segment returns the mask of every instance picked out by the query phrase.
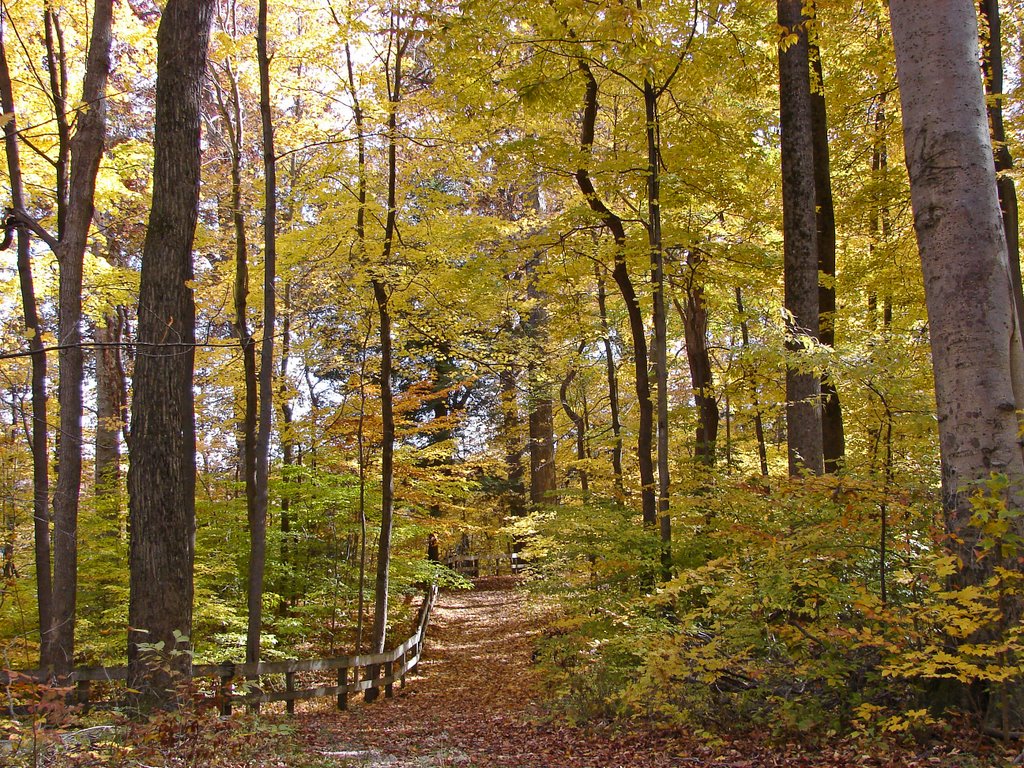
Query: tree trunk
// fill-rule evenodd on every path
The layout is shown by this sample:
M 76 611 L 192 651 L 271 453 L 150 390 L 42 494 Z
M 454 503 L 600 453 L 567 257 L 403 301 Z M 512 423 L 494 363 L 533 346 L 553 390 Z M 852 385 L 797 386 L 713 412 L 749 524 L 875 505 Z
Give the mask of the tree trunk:
M 43 344 L 43 330 L 38 311 L 32 274 L 30 236 L 26 228 L 15 218 L 26 206 L 19 154 L 18 131 L 12 85 L 3 34 L 4 26 L 0 21 L 0 108 L 12 118 L 3 125 L 6 156 L 14 214 L 4 222 L 6 236 L 17 228 L 17 261 L 25 327 L 31 356 L 31 408 L 32 412 L 31 447 L 33 466 L 33 502 L 34 552 L 40 637 L 44 637 L 50 628 L 52 619 L 52 585 L 49 526 L 49 466 L 47 422 L 46 375 L 47 362 Z M 40 644 L 40 666 L 45 667 L 51 663 L 45 644 Z
M 595 275 L 597 283 L 597 298 L 602 330 L 602 340 L 604 349 L 609 401 L 609 407 L 613 439 L 612 450 L 612 464 L 615 487 L 619 501 L 624 500 L 624 488 L 622 472 L 622 441 L 619 411 L 617 373 L 612 339 L 607 318 L 605 285 L 600 265 L 595 265 Z
M 230 216 L 234 239 L 235 272 L 233 289 L 234 331 L 238 338 L 242 355 L 243 371 L 243 404 L 241 418 L 241 475 L 244 485 L 250 546 L 246 588 L 247 608 L 246 663 L 259 661 L 259 648 L 262 605 L 262 578 L 265 544 L 265 515 L 262 519 L 258 511 L 257 438 L 259 401 L 256 358 L 256 342 L 249 327 L 247 301 L 250 289 L 246 224 L 242 195 L 242 157 L 244 134 L 241 97 L 236 74 L 229 58 L 224 67 L 230 91 L 226 95 L 218 80 L 212 80 L 226 135 L 227 147 L 230 158 Z
M 816 230 L 814 162 L 807 33 L 802 12 L 802 0 L 777 0 L 778 24 L 797 39 L 779 48 L 780 107 L 785 273 L 785 303 L 790 325 L 788 346 L 792 354 L 798 354 L 804 347 L 801 337 L 817 338 L 819 317 L 818 292 L 818 258 Z M 790 474 L 795 475 L 805 471 L 820 475 L 823 471 L 823 455 L 819 376 L 794 365 L 787 367 L 787 431 Z
M 125 534 L 123 479 L 121 468 L 122 452 L 122 435 L 126 428 L 127 388 L 123 349 L 127 325 L 125 305 L 107 306 L 95 330 L 97 345 L 94 355 L 96 386 L 96 414 L 94 486 L 97 508 L 107 520 L 111 535 L 121 536 Z M 108 235 L 106 261 L 111 267 L 125 267 L 122 245 L 117 238 Z M 98 226 L 105 229 L 110 225 L 110 218 L 96 214 Z
M 392 380 L 393 371 L 391 317 L 389 302 L 389 287 L 379 279 L 373 279 L 372 284 L 378 310 L 381 353 L 380 389 L 382 429 L 381 478 L 381 519 L 376 568 L 374 619 L 371 637 L 371 653 L 381 653 L 385 649 L 388 619 L 389 574 L 394 505 L 394 455 L 395 433 Z M 390 265 L 397 229 L 397 183 L 398 107 L 402 94 L 403 59 L 410 38 L 397 29 L 398 18 L 393 18 L 395 39 L 393 68 L 389 80 L 389 108 L 387 122 L 388 171 L 387 182 L 387 211 L 380 265 Z M 374 700 L 378 694 L 377 688 L 366 691 L 366 700 Z M 369 673 L 375 678 L 378 672 L 375 668 Z
M 280 565 L 282 575 L 278 589 L 281 599 L 278 615 L 286 616 L 294 596 L 292 529 L 293 521 L 291 485 L 294 481 L 290 474 L 290 469 L 295 463 L 295 441 L 292 429 L 294 408 L 289 391 L 288 376 L 288 363 L 291 345 L 291 285 L 286 280 L 283 287 L 284 305 L 282 324 L 281 355 L 279 374 L 279 389 L 282 424 L 280 431 L 281 435 L 282 469 L 282 492 L 280 504 L 280 528 L 281 532 Z
M 875 184 L 882 190 L 888 171 L 888 156 L 886 126 L 886 95 L 884 91 L 878 95 L 875 107 L 872 155 L 872 172 Z M 869 229 L 871 240 L 869 247 L 872 265 L 875 264 L 875 253 L 879 242 L 885 243 L 888 239 L 890 214 L 888 202 L 884 192 L 879 192 L 871 202 Z M 891 291 L 883 295 L 883 326 L 887 329 L 891 325 L 892 313 Z M 873 330 L 876 322 L 878 297 L 874 291 L 868 295 L 869 325 Z
M 811 112 L 816 210 L 816 228 L 818 269 L 820 274 L 818 290 L 819 308 L 819 339 L 823 345 L 835 348 L 836 278 L 837 274 L 835 216 L 831 185 L 827 114 L 821 53 L 817 43 L 808 49 L 815 79 L 815 87 L 811 89 Z M 829 373 L 825 370 L 821 377 L 823 461 L 824 472 L 834 473 L 839 470 L 845 455 L 845 438 L 841 406 L 838 393 Z
M 530 461 L 530 499 L 532 506 L 557 503 L 555 492 L 557 488 L 553 411 L 550 382 L 546 370 L 545 341 L 547 334 L 548 313 L 544 305 L 545 297 L 537 287 L 532 268 L 528 268 L 530 282 L 526 292 L 532 303 L 526 327 L 526 335 L 531 342 L 530 359 L 527 368 L 527 377 L 529 385 L 528 402 L 529 449 Z
M 365 419 L 366 407 L 366 353 L 373 324 L 368 316 L 366 333 L 359 358 L 360 407 L 357 434 L 359 485 L 358 520 L 360 528 L 359 549 L 359 567 L 357 597 L 357 620 L 355 650 L 357 655 L 362 652 L 367 552 L 366 481 Z M 366 143 L 363 114 L 355 79 L 350 46 L 346 42 L 345 49 L 349 94 L 352 100 L 357 144 L 357 166 L 358 170 L 357 187 L 356 240 L 356 257 L 366 260 L 366 240 L 365 221 L 367 197 L 366 160 Z M 363 695 L 368 699 L 375 698 L 376 692 L 370 689 Z
M 96 380 L 96 420 L 94 485 L 98 505 L 111 524 L 119 527 L 123 501 L 121 491 L 121 444 L 124 380 L 120 349 L 122 341 L 122 322 L 119 312 L 115 309 L 105 311 L 96 331 L 98 345 L 95 354 Z
M 59 16 L 54 8 L 48 5 L 44 9 L 44 43 L 50 91 L 54 109 L 54 124 L 57 136 L 56 155 L 54 160 L 55 180 L 54 192 L 56 207 L 57 240 L 62 239 L 66 231 L 69 206 L 70 184 L 69 169 L 71 138 L 68 103 L 69 83 L 65 42 Z
M 687 255 L 687 265 L 689 272 L 685 288 L 686 306 L 674 298 L 677 312 L 683 322 L 687 357 L 691 378 L 692 389 L 698 413 L 698 425 L 695 438 L 694 454 L 697 461 L 709 467 L 715 464 L 717 438 L 720 418 L 718 404 L 713 391 L 714 383 L 708 339 L 708 324 L 707 307 L 704 297 L 703 285 L 697 281 L 696 274 L 701 262 L 699 254 L 690 250 Z
M 910 0 L 892 0 L 890 7 L 904 124 L 904 139 L 915 224 L 924 277 L 935 380 L 945 518 L 951 545 L 963 564 L 955 580 L 961 585 L 983 586 L 997 565 L 1019 571 L 1021 567 L 1016 545 L 1002 559 L 982 556 L 984 532 L 972 522 L 973 510 L 969 497 L 976 484 L 994 472 L 1007 475 L 1015 484 L 1007 502 L 1012 510 L 1024 502 L 1020 482 L 1024 475 L 1017 410 L 1022 401 L 1014 385 L 1022 347 L 1015 330 L 1013 294 L 980 71 L 977 20 L 972 0 L 934 0 L 926 5 Z M 996 705 L 1021 702 L 1020 679 L 992 689 L 989 701 L 990 717 Z M 1019 596 L 1003 606 L 1005 626 L 1015 626 L 1022 614 Z M 1024 535 L 1024 522 L 1014 516 L 1008 536 Z M 1018 731 L 1022 712 L 1014 710 L 1011 727 Z
M 378 545 L 374 597 L 374 618 L 371 634 L 371 653 L 381 653 L 385 650 L 388 619 L 389 575 L 394 504 L 394 457 L 395 427 L 393 406 L 391 318 L 387 290 L 383 283 L 374 279 L 373 288 L 378 310 L 381 357 L 380 387 L 382 430 L 381 473 L 381 519 Z M 377 699 L 378 689 L 368 689 L 365 697 L 368 702 Z M 378 670 L 370 670 L 371 677 L 376 678 Z M 396 135 L 391 133 L 391 142 L 396 141 Z M 392 173 L 396 166 L 390 165 Z M 391 249 L 385 245 L 386 252 Z
M 637 442 L 637 453 L 641 482 L 642 518 L 645 525 L 652 527 L 658 524 L 658 509 L 654 470 L 653 438 L 654 434 L 654 409 L 651 397 L 646 331 L 637 295 L 628 271 L 625 256 L 626 232 L 621 218 L 611 211 L 597 194 L 588 170 L 583 163 L 575 174 L 577 184 L 591 210 L 598 215 L 606 228 L 611 232 L 615 245 L 615 258 L 612 274 L 625 303 L 633 345 L 636 393 L 639 415 Z M 577 63 L 586 83 L 581 129 L 580 146 L 584 161 L 592 151 L 595 134 L 598 105 L 598 83 L 585 59 L 580 59 Z
M 255 502 L 250 527 L 252 533 L 248 596 L 247 660 L 258 661 L 260 656 L 260 639 L 262 628 L 262 605 L 266 552 L 266 534 L 269 503 L 269 458 L 273 411 L 273 344 L 276 322 L 276 254 L 277 190 L 275 149 L 270 96 L 270 59 L 267 36 L 268 0 L 259 0 L 257 41 L 260 87 L 260 105 L 264 183 L 264 311 L 263 334 L 260 345 L 259 410 L 259 424 L 256 439 Z
M 575 367 L 571 367 L 562 381 L 559 392 L 561 404 L 564 412 L 573 423 L 575 432 L 576 458 L 580 465 L 576 471 L 580 481 L 581 492 L 585 498 L 589 493 L 588 474 L 583 464 L 587 458 L 586 443 L 586 418 L 574 409 L 569 401 L 568 391 L 578 372 Z M 582 354 L 582 344 L 580 350 Z
M 506 494 L 507 498 L 506 507 L 509 518 L 523 517 L 527 513 L 526 494 L 523 475 L 523 446 L 516 385 L 518 372 L 514 364 L 510 363 L 501 369 L 499 376 L 501 391 L 501 431 L 505 447 L 505 462 L 507 474 Z M 520 551 L 525 541 L 518 540 L 514 542 L 515 551 Z
M 763 477 L 768 477 L 769 473 L 767 458 L 766 444 L 756 384 L 752 388 L 752 405 L 754 409 L 754 416 L 755 436 L 757 444 L 760 472 Z M 737 311 L 740 317 L 741 336 L 743 349 L 749 347 L 749 337 L 748 322 L 744 312 L 742 297 L 742 289 L 737 285 L 735 292 Z
M 1024 290 L 1022 284 L 1019 245 L 1018 204 L 1014 181 L 1010 173 L 1013 168 L 1013 160 L 1007 143 L 1002 113 L 1003 89 L 1003 66 L 1001 46 L 1001 24 L 998 0 L 980 0 L 981 21 L 989 28 L 986 43 L 982 48 L 982 63 L 985 80 L 986 91 L 990 97 L 987 101 L 989 119 L 995 156 L 995 164 L 997 175 L 997 189 L 1003 217 L 1018 333 L 1024 328 Z
M 662 551 L 663 579 L 671 579 L 671 540 L 669 434 L 666 287 L 660 204 L 660 167 L 661 161 L 657 103 L 658 95 L 651 80 L 644 79 L 644 95 L 647 155 L 647 203 L 649 219 L 647 223 L 648 245 L 651 263 L 654 366 L 657 389 L 656 412 L 657 436 L 658 497 L 657 504 Z
M 67 193 L 65 211 L 59 218 L 56 255 L 59 266 L 59 295 L 58 334 L 61 346 L 58 356 L 59 381 L 58 398 L 60 416 L 56 479 L 53 501 L 53 612 L 50 629 L 43 639 L 48 648 L 45 653 L 59 675 L 69 672 L 73 665 L 77 583 L 77 527 L 82 470 L 82 427 L 84 356 L 81 344 L 83 269 L 85 249 L 94 211 L 95 182 L 104 145 L 106 126 L 106 86 L 110 68 L 112 0 L 96 0 L 82 97 L 85 108 L 78 111 L 74 136 L 69 138 L 64 113 L 58 118 L 59 138 L 68 142 L 59 148 L 59 157 L 70 157 L 70 178 L 66 180 L 58 172 L 58 207 L 64 198 L 64 182 Z M 63 74 L 54 100 L 61 105 L 67 92 L 63 40 L 55 56 L 49 33 L 47 38 L 51 64 Z
M 279 615 L 286 615 L 295 598 L 294 565 L 292 561 L 292 527 L 293 519 L 291 485 L 294 481 L 290 469 L 295 463 L 295 438 L 292 425 L 294 410 L 288 377 L 291 346 L 291 331 L 292 301 L 291 283 L 285 278 L 282 291 L 284 303 L 282 318 L 281 351 L 278 388 L 281 412 L 282 493 L 280 504 L 280 518 L 281 540 L 280 555 L 282 575 L 278 589 L 280 596 Z M 294 221 L 295 204 L 294 194 L 290 194 L 283 216 L 282 226 L 288 230 Z M 289 158 L 288 189 L 293 193 L 298 176 L 296 157 L 294 153 Z M 295 97 L 294 114 L 296 121 L 303 117 L 303 104 L 301 95 Z M 296 74 L 301 78 L 303 69 L 301 61 L 296 67 Z
M 186 653 L 170 654 L 169 668 L 149 664 L 140 644 L 163 643 L 164 654 L 176 649 L 180 636 L 191 633 L 195 521 L 195 416 L 193 390 L 195 326 L 192 250 L 197 214 L 200 173 L 200 105 L 213 5 L 212 0 L 169 0 L 163 12 L 157 35 L 158 63 L 154 149 L 153 196 L 142 261 L 128 483 L 130 506 L 129 686 L 139 691 L 144 703 L 168 703 L 174 676 L 170 670 L 189 670 L 191 657 Z
M 529 412 L 530 450 L 530 500 L 533 505 L 556 503 L 556 499 L 553 495 L 557 487 L 556 471 L 554 455 L 553 416 L 552 399 L 545 395 L 533 401 Z

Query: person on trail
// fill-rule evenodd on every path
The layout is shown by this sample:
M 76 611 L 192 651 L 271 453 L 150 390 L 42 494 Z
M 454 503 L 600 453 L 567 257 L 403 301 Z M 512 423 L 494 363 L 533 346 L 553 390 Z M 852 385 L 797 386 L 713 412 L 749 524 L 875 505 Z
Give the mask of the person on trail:
M 428 561 L 436 563 L 440 563 L 439 548 L 439 543 L 437 535 L 434 533 L 430 533 L 428 539 L 427 553 Z

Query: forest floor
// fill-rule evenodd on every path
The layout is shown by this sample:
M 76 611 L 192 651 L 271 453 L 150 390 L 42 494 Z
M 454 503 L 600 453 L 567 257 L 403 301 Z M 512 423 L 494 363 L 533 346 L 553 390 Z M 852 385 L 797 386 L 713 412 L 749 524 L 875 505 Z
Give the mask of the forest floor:
M 480 582 L 472 592 L 443 592 L 439 597 L 429 626 L 425 654 L 418 669 L 394 695 L 369 704 L 352 699 L 348 711 L 338 712 L 329 698 L 303 703 L 295 717 L 269 711 L 257 715 L 240 709 L 232 718 L 219 718 L 214 707 L 165 713 L 142 722 L 99 725 L 75 735 L 100 730 L 99 743 L 86 739 L 83 746 L 57 746 L 68 737 L 51 733 L 7 743 L 0 728 L 0 768 L 108 766 L 131 768 L 627 768 L 810 768 L 896 768 L 972 768 L 1019 765 L 1024 757 L 1019 744 L 1007 750 L 964 729 L 962 735 L 922 744 L 845 740 L 816 747 L 780 743 L 758 733 L 710 741 L 634 720 L 610 725 L 570 726 L 545 690 L 542 672 L 532 658 L 538 641 L 557 614 L 554 608 L 507 578 Z M 104 742 L 106 732 L 123 735 Z
M 1010 764 L 1002 750 L 979 744 L 959 748 L 949 744 L 897 748 L 890 745 L 845 742 L 825 749 L 762 743 L 757 738 L 711 746 L 686 735 L 631 722 L 615 727 L 571 728 L 546 708 L 542 679 L 531 659 L 535 644 L 553 613 L 524 590 L 514 589 L 508 579 L 480 583 L 473 592 L 446 592 L 439 597 L 430 624 L 425 655 L 416 675 L 392 697 L 369 705 L 358 703 L 345 712 L 308 712 L 299 719 L 293 738 L 306 757 L 305 765 L 387 768 L 596 768 L 685 766 L 727 768 L 765 768 L 781 766 L 933 766 L 967 768 Z

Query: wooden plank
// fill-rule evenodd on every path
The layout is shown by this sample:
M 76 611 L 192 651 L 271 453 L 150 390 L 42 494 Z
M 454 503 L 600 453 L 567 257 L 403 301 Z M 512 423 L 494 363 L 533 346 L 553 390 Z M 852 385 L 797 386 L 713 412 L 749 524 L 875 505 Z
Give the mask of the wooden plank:
M 354 667 L 364 667 L 378 665 L 382 665 L 390 661 L 396 660 L 401 654 L 396 652 L 398 649 L 393 650 L 378 654 L 367 654 L 349 657 L 350 665 Z
M 345 694 L 357 693 L 375 687 L 380 688 L 392 685 L 399 678 L 394 675 L 380 677 L 375 681 L 367 679 L 345 686 L 323 686 L 314 688 L 288 691 L 254 692 L 230 697 L 233 702 L 248 704 L 268 703 L 292 700 L 301 700 Z
M 404 663 L 399 667 L 395 674 L 400 677 L 404 677 L 409 672 L 413 670 L 418 663 L 421 655 L 418 652 L 416 655 L 408 657 Z
M 323 697 L 334 696 L 339 693 L 339 686 L 325 686 L 315 688 L 289 691 L 255 692 L 234 697 L 233 701 L 246 704 L 254 704 L 301 700 Z
M 351 656 L 322 659 L 288 660 L 271 662 L 241 663 L 233 665 L 234 676 L 252 678 L 268 675 L 320 671 L 333 671 L 340 668 L 353 666 Z M 221 664 L 217 665 L 193 665 L 193 677 L 221 676 L 227 673 L 232 668 L 230 664 Z
M 66 679 L 70 682 L 76 682 L 123 681 L 127 679 L 127 667 L 76 667 Z M 39 683 L 45 683 L 51 679 L 52 675 L 49 669 L 35 669 L 12 671 L 0 670 L 0 684 L 7 685 L 26 678 Z
M 416 633 L 395 649 L 391 653 L 395 654 L 395 658 L 392 661 L 396 660 L 403 655 L 416 646 L 420 640 L 420 631 L 417 631 Z

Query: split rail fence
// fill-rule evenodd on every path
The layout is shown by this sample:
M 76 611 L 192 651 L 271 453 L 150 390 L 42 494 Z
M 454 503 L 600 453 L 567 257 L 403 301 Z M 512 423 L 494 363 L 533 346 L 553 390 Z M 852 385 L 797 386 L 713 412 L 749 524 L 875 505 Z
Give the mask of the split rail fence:
M 414 633 L 398 646 L 384 653 L 334 657 L 330 658 L 246 663 L 225 663 L 210 665 L 192 665 L 190 678 L 217 678 L 218 683 L 214 697 L 219 703 L 221 714 L 229 715 L 233 704 L 255 705 L 285 701 L 288 713 L 294 713 L 295 701 L 314 698 L 336 696 L 338 709 L 347 709 L 349 695 L 373 689 L 383 689 L 386 697 L 392 697 L 394 682 L 404 686 L 407 674 L 415 669 L 422 655 L 430 616 L 439 589 L 433 584 L 426 592 L 419 610 Z M 75 667 L 68 680 L 74 684 L 76 703 L 89 708 L 93 683 L 127 682 L 127 666 L 112 667 Z M 47 670 L 30 670 L 10 674 L 0 671 L 0 685 L 7 686 L 22 679 L 45 683 L 51 678 Z M 298 674 L 336 672 L 337 685 L 298 688 Z M 267 676 L 284 676 L 284 689 L 268 691 L 248 687 L 245 682 Z

